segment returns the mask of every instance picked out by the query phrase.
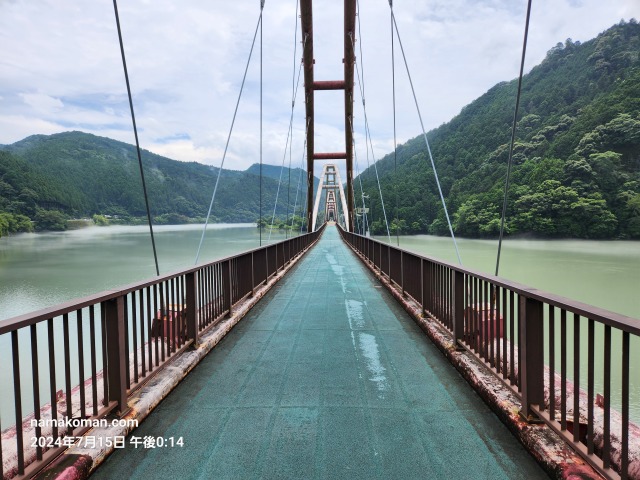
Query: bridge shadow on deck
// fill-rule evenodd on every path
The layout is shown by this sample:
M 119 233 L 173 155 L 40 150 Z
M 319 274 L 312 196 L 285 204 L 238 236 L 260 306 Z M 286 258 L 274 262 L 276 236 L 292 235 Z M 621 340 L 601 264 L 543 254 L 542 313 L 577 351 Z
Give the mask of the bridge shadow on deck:
M 184 447 L 134 448 L 130 443 L 114 453 L 95 473 L 93 478 L 179 479 L 214 478 L 328 478 L 368 479 L 449 478 L 520 479 L 549 478 L 408 316 L 341 241 L 335 228 L 327 228 L 321 240 L 289 275 L 280 282 L 155 410 L 132 435 L 184 439 Z

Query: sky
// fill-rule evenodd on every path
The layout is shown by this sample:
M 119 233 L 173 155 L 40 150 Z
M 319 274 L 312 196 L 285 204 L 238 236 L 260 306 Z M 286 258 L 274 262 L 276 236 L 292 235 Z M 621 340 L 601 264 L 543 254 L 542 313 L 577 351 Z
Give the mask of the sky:
M 172 158 L 220 166 L 260 12 L 260 0 L 120 0 L 118 5 L 141 148 Z M 0 0 L 0 144 L 10 144 L 30 135 L 78 130 L 134 144 L 134 140 L 112 0 Z M 395 0 L 393 7 L 426 131 L 450 120 L 465 106 L 497 83 L 518 77 L 527 0 Z M 263 161 L 269 164 L 303 166 L 305 120 L 302 76 L 292 114 L 292 100 L 301 61 L 301 45 L 296 0 L 265 0 L 262 28 Z M 363 53 L 358 60 L 366 101 L 366 113 L 372 135 L 373 152 L 367 159 L 360 82 L 355 86 L 354 127 L 359 168 L 393 150 L 393 119 L 390 12 L 388 0 L 359 0 L 361 33 L 356 36 Z M 549 49 L 564 40 L 587 41 L 622 19 L 640 18 L 640 0 L 534 0 L 525 71 L 540 63 Z M 224 166 L 241 171 L 260 160 L 260 38 L 258 33 Z M 314 51 L 316 80 L 339 80 L 343 78 L 343 1 L 337 0 L 314 1 Z M 343 92 L 316 92 L 316 152 L 344 151 Z M 396 115 L 398 143 L 403 143 L 422 132 L 397 39 L 395 43 Z M 291 148 L 287 151 L 289 120 L 293 118 Z

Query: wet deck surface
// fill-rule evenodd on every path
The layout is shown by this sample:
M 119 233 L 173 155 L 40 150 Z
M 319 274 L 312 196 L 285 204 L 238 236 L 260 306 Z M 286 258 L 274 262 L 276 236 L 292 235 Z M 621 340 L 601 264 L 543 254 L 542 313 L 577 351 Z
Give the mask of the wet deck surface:
M 184 438 L 184 447 L 134 448 L 128 443 L 124 450 L 118 450 L 94 473 L 93 479 L 205 479 L 237 478 L 327 479 L 422 478 L 531 479 L 548 477 L 402 309 L 390 297 L 340 239 L 335 228 L 330 227 L 319 243 L 301 261 L 161 404 L 135 432 L 136 436 Z

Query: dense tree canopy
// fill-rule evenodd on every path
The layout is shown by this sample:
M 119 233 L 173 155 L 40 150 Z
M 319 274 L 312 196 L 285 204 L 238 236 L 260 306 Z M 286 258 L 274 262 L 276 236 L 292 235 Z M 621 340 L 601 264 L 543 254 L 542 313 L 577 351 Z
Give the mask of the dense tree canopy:
M 513 166 L 506 219 L 506 234 L 532 234 L 545 237 L 609 238 L 640 238 L 638 209 L 640 188 L 640 27 L 636 20 L 619 24 L 582 45 L 569 39 L 548 51 L 547 58 L 524 77 L 521 107 L 513 155 Z M 509 144 L 517 84 L 516 80 L 498 84 L 462 110 L 460 114 L 428 135 L 454 229 L 459 235 L 471 237 L 495 237 L 499 232 L 509 151 Z M 449 234 L 422 135 L 397 147 L 398 175 L 393 174 L 393 158 L 390 154 L 377 164 L 389 223 L 396 218 L 396 191 L 400 193 L 396 224 L 406 233 Z M 377 233 L 386 232 L 381 201 L 374 173 L 370 168 L 361 175 L 371 211 L 371 230 Z M 361 204 L 359 191 L 355 203 Z

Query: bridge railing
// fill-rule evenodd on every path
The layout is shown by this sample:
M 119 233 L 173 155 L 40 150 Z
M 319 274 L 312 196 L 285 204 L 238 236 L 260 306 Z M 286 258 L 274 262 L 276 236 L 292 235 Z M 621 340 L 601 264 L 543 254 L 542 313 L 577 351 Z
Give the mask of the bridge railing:
M 638 380 L 640 353 L 640 320 L 624 316 L 500 278 L 406 251 L 381 241 L 340 230 L 343 239 L 372 267 L 420 305 L 424 314 L 436 320 L 448 330 L 455 344 L 465 349 L 482 361 L 521 401 L 521 416 L 531 421 L 542 420 L 567 441 L 578 453 L 607 478 L 629 478 L 630 471 L 640 471 L 639 429 L 630 419 L 630 391 L 634 396 L 636 409 L 640 398 L 640 384 Z M 634 451 L 630 451 L 630 436 L 633 440 Z
M 18 475 L 32 476 L 109 413 L 125 414 L 129 396 L 181 352 L 198 343 L 198 336 L 230 314 L 235 304 L 249 296 L 319 238 L 324 227 L 315 232 L 295 237 L 213 262 L 76 300 L 0 322 L 0 364 L 7 373 L 1 386 L 4 398 L 13 400 L 1 408 L 0 478 L 12 478 Z

